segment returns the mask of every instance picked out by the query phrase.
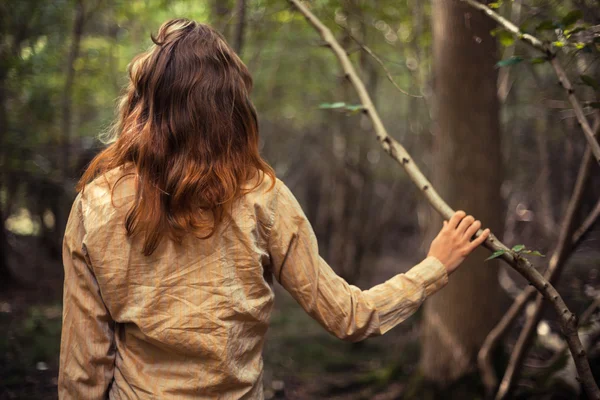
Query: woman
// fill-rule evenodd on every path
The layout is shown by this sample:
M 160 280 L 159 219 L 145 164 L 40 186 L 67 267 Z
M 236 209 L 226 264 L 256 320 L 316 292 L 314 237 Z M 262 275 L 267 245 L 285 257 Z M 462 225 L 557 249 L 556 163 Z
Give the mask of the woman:
M 59 394 L 61 399 L 155 399 L 262 398 L 262 350 L 273 302 L 273 276 L 296 300 L 300 306 L 332 334 L 344 340 L 357 341 L 385 333 L 415 312 L 425 298 L 440 289 L 466 256 L 488 236 L 488 230 L 471 242 L 481 223 L 459 211 L 447 222 L 432 244 L 427 258 L 408 272 L 365 291 L 344 282 L 319 255 L 314 233 L 294 196 L 259 155 L 257 117 L 249 97 L 252 81 L 248 70 L 219 33 L 207 26 L 183 18 L 163 23 L 151 49 L 134 59 L 130 66 L 130 84 L 120 106 L 120 115 L 114 127 L 114 141 L 92 161 L 80 182 L 64 238 L 63 258 L 65 271 L 63 327 L 61 343 Z

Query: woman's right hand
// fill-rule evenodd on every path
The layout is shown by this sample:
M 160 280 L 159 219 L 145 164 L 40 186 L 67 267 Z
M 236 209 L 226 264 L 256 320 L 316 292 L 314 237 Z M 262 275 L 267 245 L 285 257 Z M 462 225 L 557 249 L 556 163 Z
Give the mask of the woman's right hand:
M 486 240 L 490 233 L 489 229 L 484 230 L 482 234 L 471 242 L 471 239 L 481 227 L 481 222 L 475 219 L 470 215 L 466 216 L 465 211 L 457 211 L 449 221 L 444 221 L 443 227 L 431 244 L 428 256 L 435 256 L 446 268 L 448 275 L 455 271 L 464 260 L 472 251 Z

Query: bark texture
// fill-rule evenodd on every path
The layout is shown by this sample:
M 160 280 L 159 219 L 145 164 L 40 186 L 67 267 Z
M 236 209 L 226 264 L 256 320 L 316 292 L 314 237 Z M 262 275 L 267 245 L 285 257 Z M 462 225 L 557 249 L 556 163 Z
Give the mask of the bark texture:
M 497 95 L 496 42 L 489 33 L 496 24 L 457 0 L 433 0 L 434 104 L 436 115 L 436 131 L 434 139 L 434 165 L 433 184 L 453 208 L 466 210 L 494 232 L 503 232 L 503 207 L 500 189 L 502 181 L 502 163 L 500 151 L 499 102 Z M 451 382 L 474 369 L 478 350 L 490 330 L 495 326 L 503 311 L 503 295 L 497 279 L 498 262 L 483 262 L 487 254 L 483 249 L 477 249 L 451 278 L 447 287 L 427 302 L 424 317 L 421 368 L 426 378 L 442 384 Z M 438 231 L 442 220 L 436 216 L 431 226 L 431 233 Z

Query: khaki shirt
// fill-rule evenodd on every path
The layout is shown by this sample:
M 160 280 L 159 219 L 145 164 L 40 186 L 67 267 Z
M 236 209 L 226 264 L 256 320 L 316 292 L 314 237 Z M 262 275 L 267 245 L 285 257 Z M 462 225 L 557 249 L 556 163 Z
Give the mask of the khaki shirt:
M 122 178 L 111 196 L 111 188 L 124 171 L 116 169 L 95 180 L 75 199 L 68 221 L 63 245 L 64 279 L 64 304 L 58 389 L 60 399 L 263 399 L 263 346 L 274 301 L 272 276 L 287 290 L 304 310 L 328 331 L 340 339 L 356 341 L 385 333 L 415 312 L 425 299 L 445 285 L 448 279 L 444 266 L 435 258 L 429 257 L 406 273 L 398 275 L 366 291 L 344 282 L 320 256 L 315 235 L 299 204 L 289 189 L 279 179 L 271 191 L 268 177 L 258 188 L 236 202 L 229 217 L 208 240 L 188 235 L 180 245 L 164 238 L 152 256 L 142 256 L 140 237 L 128 238 L 124 227 L 125 216 L 135 197 L 135 185 L 132 176 Z

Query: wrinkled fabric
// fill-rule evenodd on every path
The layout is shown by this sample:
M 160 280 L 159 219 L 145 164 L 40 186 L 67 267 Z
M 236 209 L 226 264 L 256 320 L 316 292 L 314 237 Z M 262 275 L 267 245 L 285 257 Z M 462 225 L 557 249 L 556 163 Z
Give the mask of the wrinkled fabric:
M 269 178 L 235 203 L 229 217 L 218 228 L 216 234 L 206 240 L 187 235 L 180 244 L 164 238 L 152 256 L 141 255 L 142 237 L 127 237 L 124 225 L 127 212 L 135 198 L 135 176 L 119 168 L 95 180 L 74 200 L 64 239 L 63 258 L 65 275 L 63 323 L 58 390 L 60 399 L 263 399 L 263 346 L 274 301 L 273 277 L 286 289 L 306 312 L 340 340 L 356 341 L 385 333 L 414 313 L 424 300 L 447 283 L 448 277 L 444 266 L 435 257 L 429 257 L 409 271 L 365 291 L 347 283 L 319 256 L 317 241 L 309 222 L 291 191 L 278 178 L 272 190 Z

